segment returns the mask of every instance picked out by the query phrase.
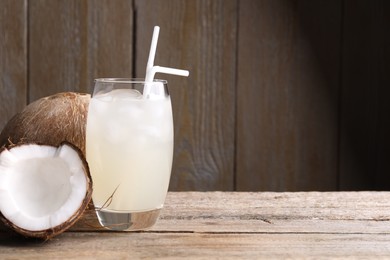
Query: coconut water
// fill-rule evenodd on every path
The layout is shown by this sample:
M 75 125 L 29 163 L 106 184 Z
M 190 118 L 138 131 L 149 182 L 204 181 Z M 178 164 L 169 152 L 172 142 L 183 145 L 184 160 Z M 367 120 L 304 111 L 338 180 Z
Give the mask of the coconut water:
M 133 89 L 116 89 L 104 94 L 94 95 L 90 102 L 87 123 L 86 154 L 93 181 L 93 201 L 97 209 L 103 212 L 128 213 L 143 212 L 162 208 L 168 188 L 171 170 L 173 151 L 173 124 L 171 102 L 169 96 L 163 96 L 151 99 L 144 98 L 141 93 Z

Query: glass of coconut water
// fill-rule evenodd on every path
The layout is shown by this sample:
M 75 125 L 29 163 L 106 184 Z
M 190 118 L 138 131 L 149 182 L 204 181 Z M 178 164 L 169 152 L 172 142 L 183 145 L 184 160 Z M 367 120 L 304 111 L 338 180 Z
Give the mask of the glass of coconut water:
M 102 78 L 95 80 L 95 85 L 89 108 L 86 133 L 86 154 L 93 180 L 93 200 L 99 221 L 105 228 L 113 230 L 138 230 L 151 227 L 156 221 L 165 199 L 169 184 L 173 155 L 173 123 L 171 103 L 166 80 L 154 80 L 150 82 L 146 82 L 141 79 Z

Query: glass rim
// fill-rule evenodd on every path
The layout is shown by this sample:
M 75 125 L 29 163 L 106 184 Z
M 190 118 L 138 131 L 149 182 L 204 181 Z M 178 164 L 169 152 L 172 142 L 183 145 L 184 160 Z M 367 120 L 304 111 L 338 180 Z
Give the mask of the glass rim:
M 94 80 L 95 82 L 104 83 L 113 83 L 128 84 L 132 83 L 141 84 L 149 83 L 150 82 L 146 82 L 144 78 L 98 78 Z M 160 82 L 164 84 L 167 84 L 167 80 L 158 79 L 154 79 L 153 82 Z

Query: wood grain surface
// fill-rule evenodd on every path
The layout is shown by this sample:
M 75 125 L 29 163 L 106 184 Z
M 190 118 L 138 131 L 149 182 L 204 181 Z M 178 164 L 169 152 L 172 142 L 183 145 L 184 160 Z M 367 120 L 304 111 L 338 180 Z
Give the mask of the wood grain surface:
M 24 239 L 0 230 L 0 259 L 11 257 L 21 259 L 46 257 L 59 259 L 76 257 L 81 259 L 134 258 L 225 258 L 251 258 L 262 259 L 279 258 L 283 259 L 354 258 L 376 259 L 385 258 L 390 254 L 390 234 L 388 229 L 390 218 L 390 192 L 293 192 L 289 193 L 269 192 L 169 192 L 158 223 L 148 231 L 140 232 L 102 232 L 87 226 L 73 228 L 72 232 L 66 232 L 45 243 Z
M 221 234 L 199 233 L 194 234 L 182 233 L 171 234 L 150 232 L 146 233 L 127 234 L 117 233 L 107 233 L 99 234 L 87 232 L 85 233 L 65 233 L 62 238 L 56 238 L 49 243 L 43 244 L 26 241 L 21 243 L 14 240 L 0 235 L 0 242 L 3 246 L 0 256 L 7 257 L 11 259 L 40 259 L 44 257 L 55 259 L 309 259 L 333 259 L 337 258 L 346 259 L 388 259 L 390 238 L 387 234 L 370 235 L 354 234 L 281 234 L 266 233 L 258 234 Z
M 151 230 L 162 232 L 282 232 L 321 233 L 357 233 L 361 232 L 378 233 L 388 232 L 388 226 L 390 219 L 390 194 L 386 192 L 286 192 L 282 193 L 270 192 L 169 192 L 163 209 L 157 223 Z M 103 230 L 98 226 L 94 212 L 90 211 L 85 214 L 82 219 L 71 228 L 72 231 L 90 231 Z
M 338 99 L 340 64 L 340 39 L 341 6 L 339 1 L 314 2 L 308 1 L 243 1 L 240 6 L 240 20 L 238 53 L 237 116 L 237 189 L 242 190 L 277 190 L 337 190 L 338 118 Z
M 26 105 L 27 81 L 27 0 L 2 0 L 0 10 L 0 128 L 1 130 L 8 120 L 16 113 L 22 110 L 22 108 Z
M 236 79 L 235 74 L 236 66 L 237 2 L 232 0 L 226 1 L 209 1 L 205 0 L 197 1 L 142 1 L 136 1 L 137 24 L 136 31 L 136 75 L 141 77 L 145 75 L 146 62 L 148 56 L 153 26 L 158 24 L 161 28 L 159 42 L 155 61 L 156 65 L 187 69 L 191 72 L 189 78 L 181 78 L 176 76 L 156 75 L 168 79 L 173 107 L 175 131 L 175 150 L 171 184 L 170 190 L 232 190 L 234 186 L 233 177 L 234 173 L 235 129 L 235 91 Z

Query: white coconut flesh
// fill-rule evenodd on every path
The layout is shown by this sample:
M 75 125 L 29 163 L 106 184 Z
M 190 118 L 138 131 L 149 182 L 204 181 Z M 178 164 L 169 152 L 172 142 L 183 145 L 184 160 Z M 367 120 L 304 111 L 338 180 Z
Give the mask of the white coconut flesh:
M 24 144 L 26 145 L 17 146 L 9 150 L 4 150 L 0 155 L 0 210 L 4 217 L 17 226 L 23 229 L 31 231 L 37 231 L 49 229 L 62 224 L 72 217 L 79 209 L 85 199 L 87 188 L 87 179 L 83 162 L 78 152 L 68 145 L 64 144 L 59 147 L 48 146 L 33 144 Z

